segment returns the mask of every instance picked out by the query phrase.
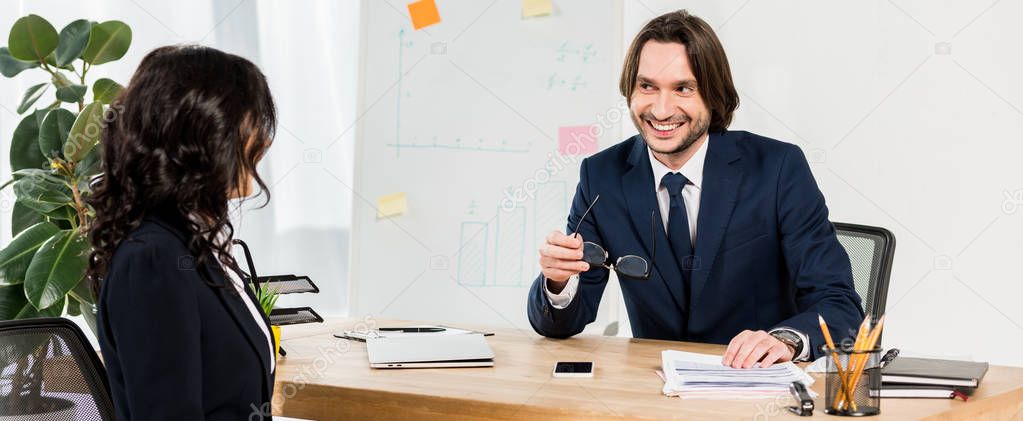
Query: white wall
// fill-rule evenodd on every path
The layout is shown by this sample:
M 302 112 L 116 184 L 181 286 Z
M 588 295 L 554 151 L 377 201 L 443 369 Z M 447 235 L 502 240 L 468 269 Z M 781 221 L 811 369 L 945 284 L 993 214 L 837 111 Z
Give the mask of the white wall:
M 1018 303 L 1023 294 L 1023 278 L 1018 263 L 1023 251 L 1023 212 L 1015 212 L 1021 202 L 1006 202 L 1005 195 L 1023 191 L 1018 161 L 1023 152 L 1023 85 L 1008 82 L 1023 72 L 1023 62 L 1018 43 L 1023 35 L 1017 20 L 1023 15 L 1023 2 L 905 1 L 687 1 L 683 5 L 715 27 L 729 56 L 741 101 L 732 129 L 747 130 L 800 145 L 812 163 L 812 169 L 826 197 L 833 220 L 883 226 L 895 232 L 897 247 L 888 301 L 885 344 L 915 353 L 977 359 L 1023 366 L 1023 308 Z M 683 6 L 678 1 L 627 1 L 624 38 L 630 39 L 649 18 Z

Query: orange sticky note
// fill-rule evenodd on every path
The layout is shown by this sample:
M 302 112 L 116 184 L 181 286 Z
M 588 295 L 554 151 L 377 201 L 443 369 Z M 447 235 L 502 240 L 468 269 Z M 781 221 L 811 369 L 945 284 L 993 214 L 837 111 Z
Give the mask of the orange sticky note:
M 441 20 L 435 1 L 436 0 L 419 0 L 407 5 L 414 29 L 417 30 L 440 22 Z

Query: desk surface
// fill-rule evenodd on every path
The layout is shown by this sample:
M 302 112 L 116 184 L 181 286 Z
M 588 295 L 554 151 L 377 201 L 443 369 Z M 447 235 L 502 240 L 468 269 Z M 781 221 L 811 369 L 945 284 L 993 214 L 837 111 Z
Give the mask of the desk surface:
M 417 419 L 427 417 L 451 419 L 516 419 L 551 418 L 623 419 L 645 418 L 762 420 L 767 419 L 801 419 L 783 409 L 792 400 L 682 400 L 661 395 L 662 382 L 656 374 L 662 349 L 673 349 L 706 353 L 723 353 L 724 346 L 703 344 L 581 335 L 565 340 L 546 339 L 532 332 L 513 329 L 489 329 L 497 334 L 487 338 L 495 354 L 495 368 L 377 370 L 369 368 L 364 343 L 333 338 L 332 333 L 365 325 L 358 319 L 339 319 L 320 324 L 283 327 L 283 344 L 289 355 L 278 362 L 273 407 L 276 415 L 322 420 L 343 419 Z M 980 387 L 968 402 L 946 399 L 883 399 L 881 415 L 874 420 L 947 419 L 1023 419 L 1023 368 L 992 366 Z M 552 378 L 551 371 L 556 360 L 595 361 L 596 372 L 593 379 Z M 823 418 L 823 382 L 819 378 L 813 387 L 819 393 L 814 416 Z M 377 325 L 393 326 L 412 323 L 376 321 Z

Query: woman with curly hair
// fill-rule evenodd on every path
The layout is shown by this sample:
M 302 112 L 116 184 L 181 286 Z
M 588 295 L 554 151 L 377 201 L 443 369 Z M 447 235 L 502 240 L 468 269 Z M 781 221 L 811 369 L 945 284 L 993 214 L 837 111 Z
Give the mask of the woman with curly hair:
M 89 276 L 98 292 L 98 334 L 118 420 L 268 419 L 275 365 L 272 333 L 231 253 L 233 227 L 228 218 L 229 200 L 251 196 L 253 180 L 268 202 L 269 194 L 255 167 L 272 142 L 276 121 L 275 106 L 263 74 L 248 60 L 210 48 L 198 46 L 172 46 L 155 49 L 143 59 L 130 82 L 111 107 L 112 116 L 102 134 L 103 173 L 89 202 L 97 213 L 89 235 L 94 251 L 90 259 Z

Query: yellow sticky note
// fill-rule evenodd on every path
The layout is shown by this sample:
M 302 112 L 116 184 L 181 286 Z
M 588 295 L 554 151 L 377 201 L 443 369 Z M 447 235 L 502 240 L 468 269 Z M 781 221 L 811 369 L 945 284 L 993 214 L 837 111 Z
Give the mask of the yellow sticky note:
M 552 0 L 523 0 L 522 5 L 522 14 L 523 18 L 550 15 L 553 10 Z
M 377 201 L 377 218 L 386 218 L 401 215 L 407 212 L 407 204 L 406 193 L 402 192 L 379 197 Z
M 417 30 L 440 22 L 441 20 L 435 1 L 436 0 L 419 0 L 407 5 L 414 29 Z

